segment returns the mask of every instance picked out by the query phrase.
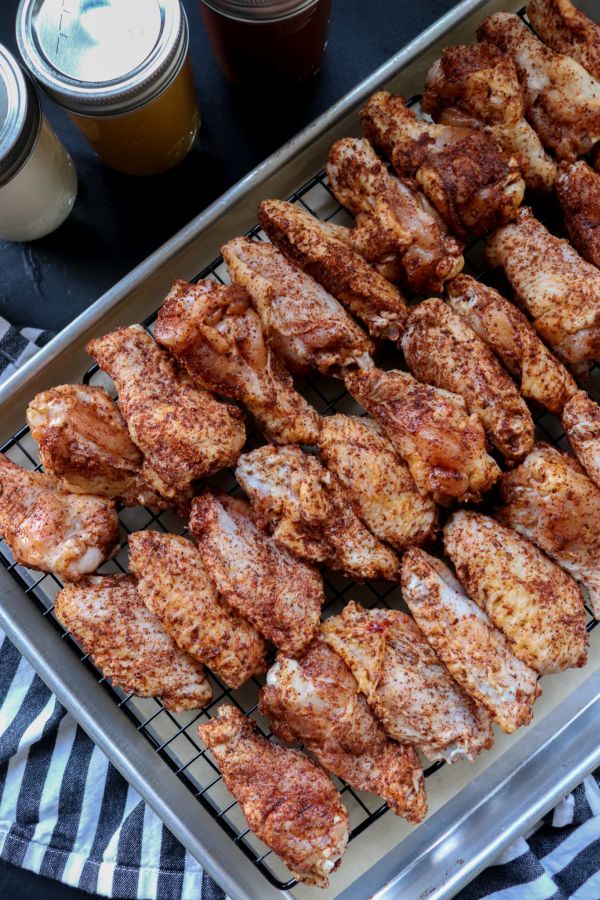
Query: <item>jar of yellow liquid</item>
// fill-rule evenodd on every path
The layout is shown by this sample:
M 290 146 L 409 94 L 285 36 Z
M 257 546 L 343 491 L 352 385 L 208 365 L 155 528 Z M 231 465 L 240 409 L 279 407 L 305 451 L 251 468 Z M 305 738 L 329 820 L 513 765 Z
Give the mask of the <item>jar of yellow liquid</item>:
M 107 165 L 126 174 L 147 175 L 163 172 L 179 163 L 190 151 L 198 131 L 200 121 L 188 51 L 189 35 L 186 16 L 179 0 L 21 0 L 17 16 L 17 39 L 22 56 L 32 75 L 51 97 L 65 109 Z

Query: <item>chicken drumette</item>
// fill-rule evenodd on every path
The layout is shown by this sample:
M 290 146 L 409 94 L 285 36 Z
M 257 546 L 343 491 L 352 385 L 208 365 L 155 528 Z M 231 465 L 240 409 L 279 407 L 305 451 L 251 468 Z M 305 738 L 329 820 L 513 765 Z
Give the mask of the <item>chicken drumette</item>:
M 581 390 L 574 394 L 564 408 L 562 418 L 562 422 L 566 436 L 578 460 L 591 480 L 600 488 L 600 406 L 591 399 L 585 391 Z
M 600 81 L 600 25 L 588 17 L 569 0 L 527 0 L 526 8 L 528 17 L 533 27 L 543 42 L 556 51 L 571 57 L 581 64 L 595 79 Z
M 569 240 L 580 254 L 589 262 L 600 268 L 600 175 L 584 161 L 578 161 L 574 163 L 565 163 L 561 164 L 556 182 L 556 190 Z

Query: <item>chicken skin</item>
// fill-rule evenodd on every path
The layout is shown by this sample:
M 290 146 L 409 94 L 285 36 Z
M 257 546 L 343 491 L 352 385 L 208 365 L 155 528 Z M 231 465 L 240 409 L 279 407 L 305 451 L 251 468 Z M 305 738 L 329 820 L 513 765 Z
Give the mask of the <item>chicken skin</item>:
M 575 455 L 591 480 L 600 488 L 600 407 L 583 390 L 577 392 L 564 407 L 562 419 L 562 423 L 566 436 Z
M 450 676 L 413 620 L 401 611 L 381 609 L 367 610 L 351 601 L 340 615 L 327 619 L 322 626 L 323 636 L 328 645 L 341 657 L 352 672 L 362 693 L 390 736 L 402 742 L 412 742 L 432 761 L 442 759 L 451 764 L 465 758 L 473 760 L 481 751 L 492 747 L 493 739 L 490 720 L 486 712 L 477 708 L 471 699 Z
M 526 8 L 528 17 L 533 27 L 543 42 L 555 51 L 571 57 L 581 64 L 596 80 L 600 81 L 600 25 L 588 17 L 569 0 L 527 0 Z
M 162 626 L 180 648 L 208 667 L 230 687 L 237 688 L 257 672 L 266 671 L 266 643 L 250 624 L 219 598 L 198 550 L 190 541 L 177 535 L 148 530 L 134 533 L 129 536 L 129 567 L 136 577 L 138 594 L 147 607 L 160 621 Z
M 421 821 L 426 814 L 427 804 L 422 767 L 412 745 L 398 743 L 389 739 L 358 688 L 355 678 L 340 657 L 318 637 L 296 661 L 280 653 L 268 673 L 266 686 L 261 690 L 259 711 L 271 720 L 271 727 L 275 735 L 289 742 L 300 741 L 325 769 L 343 779 L 352 787 L 378 794 L 388 803 L 393 812 L 413 823 Z
M 573 458 L 546 444 L 538 443 L 523 463 L 512 472 L 504 474 L 500 483 L 502 504 L 497 511 L 500 520 L 532 541 L 587 589 L 595 616 L 600 614 L 600 490 L 586 475 Z
M 406 465 L 376 422 L 368 417 L 334 415 L 323 418 L 318 443 L 320 455 L 327 468 L 338 478 L 359 517 L 374 535 L 400 551 L 411 544 L 422 544 L 431 534 L 437 523 L 436 505 L 430 497 L 421 495 Z
M 339 202 L 355 216 L 357 226 L 349 232 L 348 238 L 354 247 L 378 272 L 391 281 L 400 281 L 411 290 L 420 293 L 441 291 L 445 281 L 462 271 L 464 261 L 459 243 L 447 233 L 447 229 L 441 218 L 423 194 L 391 174 L 366 139 L 346 138 L 336 142 L 329 152 L 327 171 L 329 186 Z
M 514 64 L 510 56 L 502 52 L 492 44 L 479 43 L 446 48 L 428 72 L 422 104 L 424 111 L 432 116 L 435 122 L 446 125 L 481 130 L 491 135 L 507 154 L 516 158 L 527 187 L 535 192 L 547 192 L 551 190 L 556 176 L 556 164 L 545 151 L 537 134 L 526 120 L 522 94 Z
M 416 548 L 410 548 L 403 557 L 401 581 L 403 596 L 415 619 L 430 644 L 452 676 L 473 699 L 507 733 L 513 733 L 519 726 L 529 724 L 532 718 L 532 705 L 541 692 L 536 671 L 514 655 L 506 638 L 492 623 L 486 614 L 467 595 L 448 567 L 439 560 Z
M 381 91 L 372 96 L 361 112 L 361 121 L 365 135 L 389 157 L 400 178 L 414 178 L 453 233 L 462 238 L 478 236 L 514 218 L 523 197 L 525 187 L 516 158 L 505 156 L 496 140 L 484 132 L 431 123 L 417 119 L 413 111 L 406 106 L 402 97 Z
M 502 267 L 519 301 L 527 310 L 539 335 L 556 353 L 564 363 L 581 371 L 587 370 L 587 361 L 600 358 L 600 271 L 580 257 L 568 242 L 552 235 L 534 216 L 530 209 L 525 208 L 520 211 L 517 221 L 498 230 L 488 240 L 486 251 L 489 265 Z
M 159 492 L 170 498 L 190 495 L 192 482 L 235 463 L 245 440 L 243 417 L 238 409 L 218 401 L 213 395 L 194 384 L 188 375 L 177 367 L 169 355 L 159 347 L 140 324 L 114 331 L 89 343 L 85 349 L 114 382 L 119 396 L 119 406 L 134 442 L 144 455 L 142 471 L 144 478 Z
M 274 744 L 257 733 L 253 722 L 230 704 L 219 708 L 217 717 L 199 727 L 200 738 L 212 752 L 221 771 L 224 783 L 240 805 L 251 830 L 282 859 L 298 880 L 308 885 L 327 887 L 329 875 L 338 867 L 349 837 L 348 816 L 337 790 L 324 771 L 300 752 Z
M 588 640 L 585 625 L 585 612 L 580 591 L 574 580 L 526 539 L 490 517 L 472 512 L 460 511 L 453 514 L 444 529 L 445 548 L 467 593 L 488 615 L 497 628 L 504 632 L 515 655 L 541 674 L 553 674 L 570 667 L 581 667 L 586 663 Z
M 222 254 L 227 264 L 233 282 L 247 290 L 260 317 L 267 342 L 285 361 L 292 373 L 305 374 L 315 369 L 323 375 L 338 376 L 348 368 L 370 366 L 374 345 L 334 297 L 312 278 L 270 244 L 246 238 L 236 238 L 222 247 Z
M 456 394 L 420 383 L 409 374 L 400 370 L 387 371 L 373 369 L 368 372 L 350 373 L 345 380 L 347 389 L 382 427 L 395 449 L 406 462 L 417 487 L 422 495 L 430 493 L 438 503 L 446 504 L 454 500 L 478 500 L 493 485 L 501 471 L 486 450 L 485 432 L 478 415 L 468 415 L 464 399 Z
M 311 641 L 317 632 L 321 610 L 325 598 L 322 579 L 317 570 L 292 556 L 279 546 L 254 523 L 248 503 L 236 498 L 207 492 L 193 501 L 189 529 L 196 539 L 203 562 L 222 600 L 252 623 L 257 630 L 285 653 L 295 656 Z
M 278 200 L 265 200 L 259 207 L 259 223 L 276 247 L 317 281 L 357 318 L 362 322 L 371 337 L 397 340 L 402 332 L 408 313 L 407 302 L 396 286 L 391 284 L 373 268 L 349 244 L 350 231 L 346 230 L 346 240 L 341 239 L 326 222 L 322 222 L 293 204 Z M 336 232 L 342 227 L 334 226 Z
M 157 617 L 146 608 L 136 588 L 135 578 L 130 575 L 91 576 L 77 585 L 68 585 L 57 596 L 54 612 L 60 622 L 92 657 L 95 665 L 123 691 L 143 697 L 157 696 L 167 708 L 175 712 L 203 707 L 212 699 L 212 692 L 202 666 L 194 659 L 178 647 L 174 640 L 164 631 Z
M 522 395 L 537 402 L 551 413 L 560 414 L 566 402 L 577 390 L 576 382 L 568 371 L 540 340 L 535 330 L 522 312 L 494 289 L 467 275 L 459 275 L 446 285 L 450 307 L 461 315 L 477 335 L 489 346 L 516 380 Z
M 119 522 L 113 501 L 92 495 L 67 493 L 56 486 L 52 479 L 43 473 L 25 470 L 8 459 L 4 454 L 0 454 L 0 533 L 19 564 L 45 572 L 52 572 L 64 581 L 76 581 L 93 572 L 116 551 L 119 538 Z
M 465 401 L 468 412 L 479 416 L 490 441 L 502 454 L 509 465 L 518 462 L 531 450 L 534 440 L 534 425 L 528 408 L 513 382 L 488 348 L 464 319 L 440 299 L 432 298 L 421 303 L 413 309 L 401 344 L 409 370 L 421 381 L 462 396 Z
M 564 222 L 570 242 L 585 260 L 600 268 L 600 175 L 583 160 L 572 163 L 561 164 L 556 182 L 556 190 Z
M 156 340 L 172 353 L 193 379 L 204 387 L 243 403 L 250 411 L 267 438 L 276 442 L 314 444 L 319 429 L 319 416 L 303 397 L 295 391 L 291 377 L 265 340 L 260 318 L 251 305 L 249 296 L 244 289 L 205 280 L 194 285 L 177 280 L 159 312 L 155 333 Z
M 236 473 L 236 478 L 250 498 L 254 513 L 260 525 L 268 529 L 277 544 L 299 558 L 314 563 L 326 565 L 358 580 L 371 579 L 395 580 L 399 573 L 399 562 L 393 551 L 371 534 L 357 516 L 344 489 L 334 474 L 323 467 L 316 457 L 304 453 L 296 446 L 277 447 L 273 445 L 265 445 L 240 457 Z
M 527 118 L 538 134 L 543 144 L 559 158 L 571 161 L 588 152 L 600 137 L 600 84 L 578 62 L 545 46 L 515 13 L 499 12 L 487 17 L 477 29 L 477 39 L 491 43 L 512 57 L 522 91 Z

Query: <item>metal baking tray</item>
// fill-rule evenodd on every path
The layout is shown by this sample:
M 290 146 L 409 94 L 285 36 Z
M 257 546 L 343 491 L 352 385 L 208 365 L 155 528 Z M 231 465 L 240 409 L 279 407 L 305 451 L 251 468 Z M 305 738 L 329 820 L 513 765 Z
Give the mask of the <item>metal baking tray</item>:
M 318 897 L 360 900 L 367 897 L 450 898 L 517 835 L 522 833 L 600 762 L 600 748 L 595 720 L 600 708 L 600 632 L 590 614 L 591 660 L 585 668 L 545 679 L 532 726 L 510 737 L 497 733 L 495 747 L 472 765 L 432 766 L 426 771 L 431 814 L 416 828 L 391 815 L 378 798 L 340 786 L 351 817 L 352 841 L 331 886 Z M 258 681 L 229 692 L 215 679 L 213 702 L 205 711 L 174 716 L 153 699 L 141 700 L 111 687 L 52 616 L 53 599 L 61 586 L 57 579 L 16 566 L 6 545 L 0 546 L 0 624 L 90 736 L 232 898 L 315 897 L 315 890 L 294 883 L 279 859 L 249 832 L 238 807 L 223 786 L 214 764 L 196 737 L 197 724 L 224 702 L 235 702 L 267 732 L 268 726 L 255 712 Z M 426 70 L 445 44 L 473 41 L 476 24 L 487 14 L 502 9 L 518 11 L 521 3 L 510 0 L 464 0 L 319 119 L 241 181 L 96 302 L 0 388 L 0 442 L 2 451 L 27 468 L 38 465 L 35 445 L 22 424 L 27 403 L 36 392 L 59 383 L 81 380 L 97 383 L 103 379 L 82 350 L 87 340 L 116 326 L 142 320 L 152 329 L 153 312 L 167 293 L 172 278 L 226 277 L 217 249 L 226 240 L 245 231 L 261 237 L 255 224 L 258 201 L 269 196 L 288 197 L 323 218 L 342 222 L 345 215 L 327 189 L 322 169 L 329 145 L 340 136 L 359 133 L 357 109 L 370 93 L 384 86 L 410 97 L 420 91 Z M 368 605 L 399 605 L 400 592 L 378 584 L 358 585 L 327 572 L 328 613 L 353 596 Z M 303 391 L 321 412 L 348 411 L 349 399 L 339 382 L 317 379 L 303 384 Z M 158 515 L 140 508 L 121 512 L 123 533 L 147 527 L 181 531 L 186 524 L 168 512 Z M 546 414 L 536 417 L 542 437 L 563 444 L 559 422 Z M 101 571 L 114 571 L 126 565 L 126 548 Z M 227 490 L 235 486 L 231 473 L 223 473 L 219 484 Z M 468 253 L 472 267 L 477 270 L 478 246 Z

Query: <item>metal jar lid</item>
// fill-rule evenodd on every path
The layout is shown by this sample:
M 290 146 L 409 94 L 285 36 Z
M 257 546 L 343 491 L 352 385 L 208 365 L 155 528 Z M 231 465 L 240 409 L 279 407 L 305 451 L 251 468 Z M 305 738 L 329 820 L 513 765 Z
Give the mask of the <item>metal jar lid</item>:
M 216 12 L 223 14 L 229 17 L 246 21 L 265 22 L 289 17 L 305 11 L 319 2 L 319 0 L 202 0 L 204 4 Z
M 24 72 L 15 58 L 4 46 L 0 45 L 0 186 L 11 180 L 28 158 L 36 144 L 41 124 L 41 109 L 35 86 L 30 78 Z
M 188 47 L 188 29 L 186 16 L 179 0 L 21 0 L 17 15 L 17 39 L 22 56 L 34 77 L 59 104 L 76 113 L 94 116 L 121 114 L 140 107 L 156 97 L 172 81 L 184 62 Z

